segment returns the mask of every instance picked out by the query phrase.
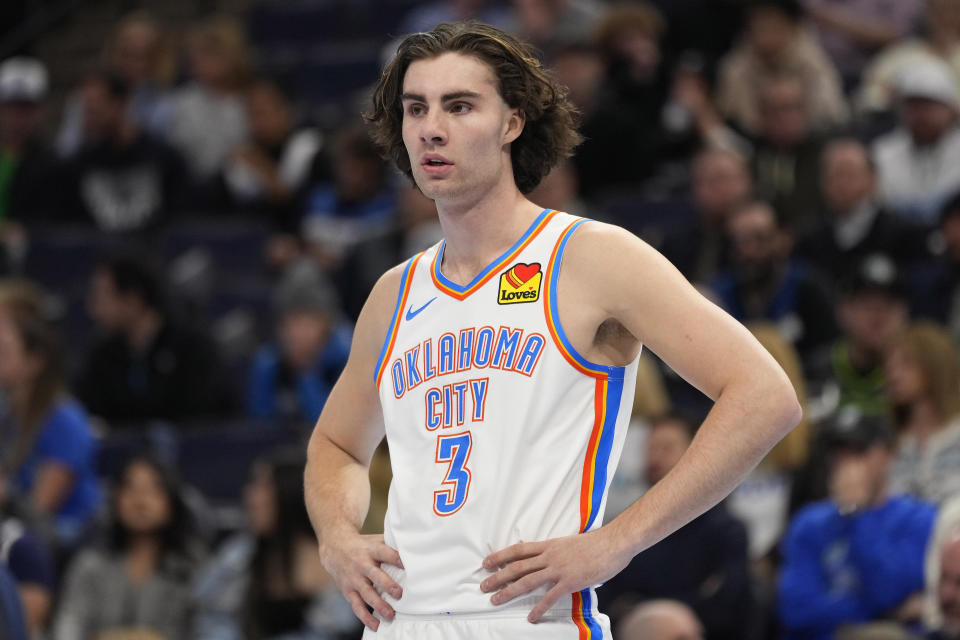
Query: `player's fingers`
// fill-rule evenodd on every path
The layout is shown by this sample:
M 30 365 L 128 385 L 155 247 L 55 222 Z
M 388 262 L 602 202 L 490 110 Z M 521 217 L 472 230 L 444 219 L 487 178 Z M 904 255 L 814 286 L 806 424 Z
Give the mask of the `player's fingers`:
M 373 567 L 368 571 L 367 576 L 380 591 L 388 593 L 393 597 L 399 599 L 402 595 L 402 589 L 388 574 L 378 567 Z
M 370 583 L 365 582 L 357 589 L 360 595 L 366 603 L 370 605 L 384 619 L 392 620 L 395 613 L 393 609 L 377 592 Z
M 483 581 L 480 586 L 483 592 L 491 592 L 525 575 L 544 568 L 546 565 L 541 556 L 534 557 L 512 562 L 505 567 Z
M 491 597 L 491 602 L 495 605 L 503 604 L 519 596 L 526 594 L 530 592 L 551 580 L 547 570 L 541 570 L 534 573 L 528 574 L 500 590 Z
M 360 595 L 355 591 L 349 591 L 345 596 L 351 606 L 354 613 L 361 622 L 373 631 L 377 631 L 379 624 L 379 620 L 374 616 L 370 612 Z
M 372 554 L 375 559 L 380 562 L 384 562 L 395 566 L 401 569 L 404 569 L 400 556 L 397 550 L 381 542 L 381 544 L 376 545 L 373 550 Z
M 528 621 L 535 624 L 560 598 L 568 593 L 568 589 L 560 583 L 558 583 L 548 591 L 531 611 L 528 617 Z
M 510 546 L 497 552 L 491 554 L 486 557 L 483 562 L 483 567 L 489 570 L 495 570 L 496 568 L 517 560 L 524 559 L 539 554 L 542 550 L 544 546 L 544 542 L 522 542 Z

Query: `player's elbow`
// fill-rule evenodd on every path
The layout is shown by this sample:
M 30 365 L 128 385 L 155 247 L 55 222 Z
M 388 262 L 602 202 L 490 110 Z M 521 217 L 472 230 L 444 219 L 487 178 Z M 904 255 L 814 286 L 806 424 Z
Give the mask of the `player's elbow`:
M 762 393 L 761 397 L 765 398 L 773 417 L 772 423 L 778 426 L 782 436 L 786 434 L 799 424 L 803 416 L 803 409 L 795 389 L 785 374 L 781 371 Z

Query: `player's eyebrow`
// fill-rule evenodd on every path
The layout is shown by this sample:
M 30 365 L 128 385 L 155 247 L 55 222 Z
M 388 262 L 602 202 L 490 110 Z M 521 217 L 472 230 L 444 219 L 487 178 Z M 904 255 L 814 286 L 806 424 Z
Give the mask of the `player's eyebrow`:
M 454 100 L 466 98 L 477 98 L 481 97 L 479 93 L 467 90 L 462 90 L 448 93 L 441 96 L 441 102 L 446 103 Z M 420 94 L 408 93 L 403 93 L 401 96 L 401 101 L 406 101 L 427 102 L 426 97 Z

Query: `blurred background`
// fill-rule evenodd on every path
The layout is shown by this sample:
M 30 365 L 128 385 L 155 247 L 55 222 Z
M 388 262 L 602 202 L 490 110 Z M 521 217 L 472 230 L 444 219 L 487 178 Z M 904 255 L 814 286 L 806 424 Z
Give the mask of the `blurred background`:
M 381 159 L 360 120 L 379 72 L 403 36 L 446 20 L 480 19 L 530 41 L 579 109 L 585 142 L 529 196 L 536 204 L 623 225 L 664 253 L 701 291 L 749 327 L 792 377 L 806 417 L 725 502 L 637 558 L 598 592 L 620 640 L 960 638 L 960 0 L 437 0 L 3 0 L 0 13 L 0 625 L 4 639 L 359 638 L 361 629 L 319 562 L 301 494 L 305 441 L 348 355 L 353 323 L 379 274 L 440 239 L 435 206 Z M 605 508 L 609 521 L 668 472 L 688 445 L 711 403 L 651 354 L 644 353 L 625 450 Z M 365 532 L 381 532 L 391 468 L 383 446 L 370 469 L 374 494 Z

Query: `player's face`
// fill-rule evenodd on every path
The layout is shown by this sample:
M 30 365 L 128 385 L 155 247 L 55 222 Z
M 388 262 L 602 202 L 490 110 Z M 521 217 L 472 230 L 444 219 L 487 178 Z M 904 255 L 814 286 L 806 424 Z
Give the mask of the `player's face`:
M 403 114 L 402 136 L 409 156 L 414 179 L 425 195 L 440 202 L 467 203 L 476 202 L 498 185 L 513 179 L 508 145 L 521 133 L 523 122 L 517 110 L 509 107 L 499 94 L 494 73 L 488 65 L 475 57 L 454 53 L 446 53 L 434 58 L 415 61 L 408 68 L 404 77 L 402 102 Z

